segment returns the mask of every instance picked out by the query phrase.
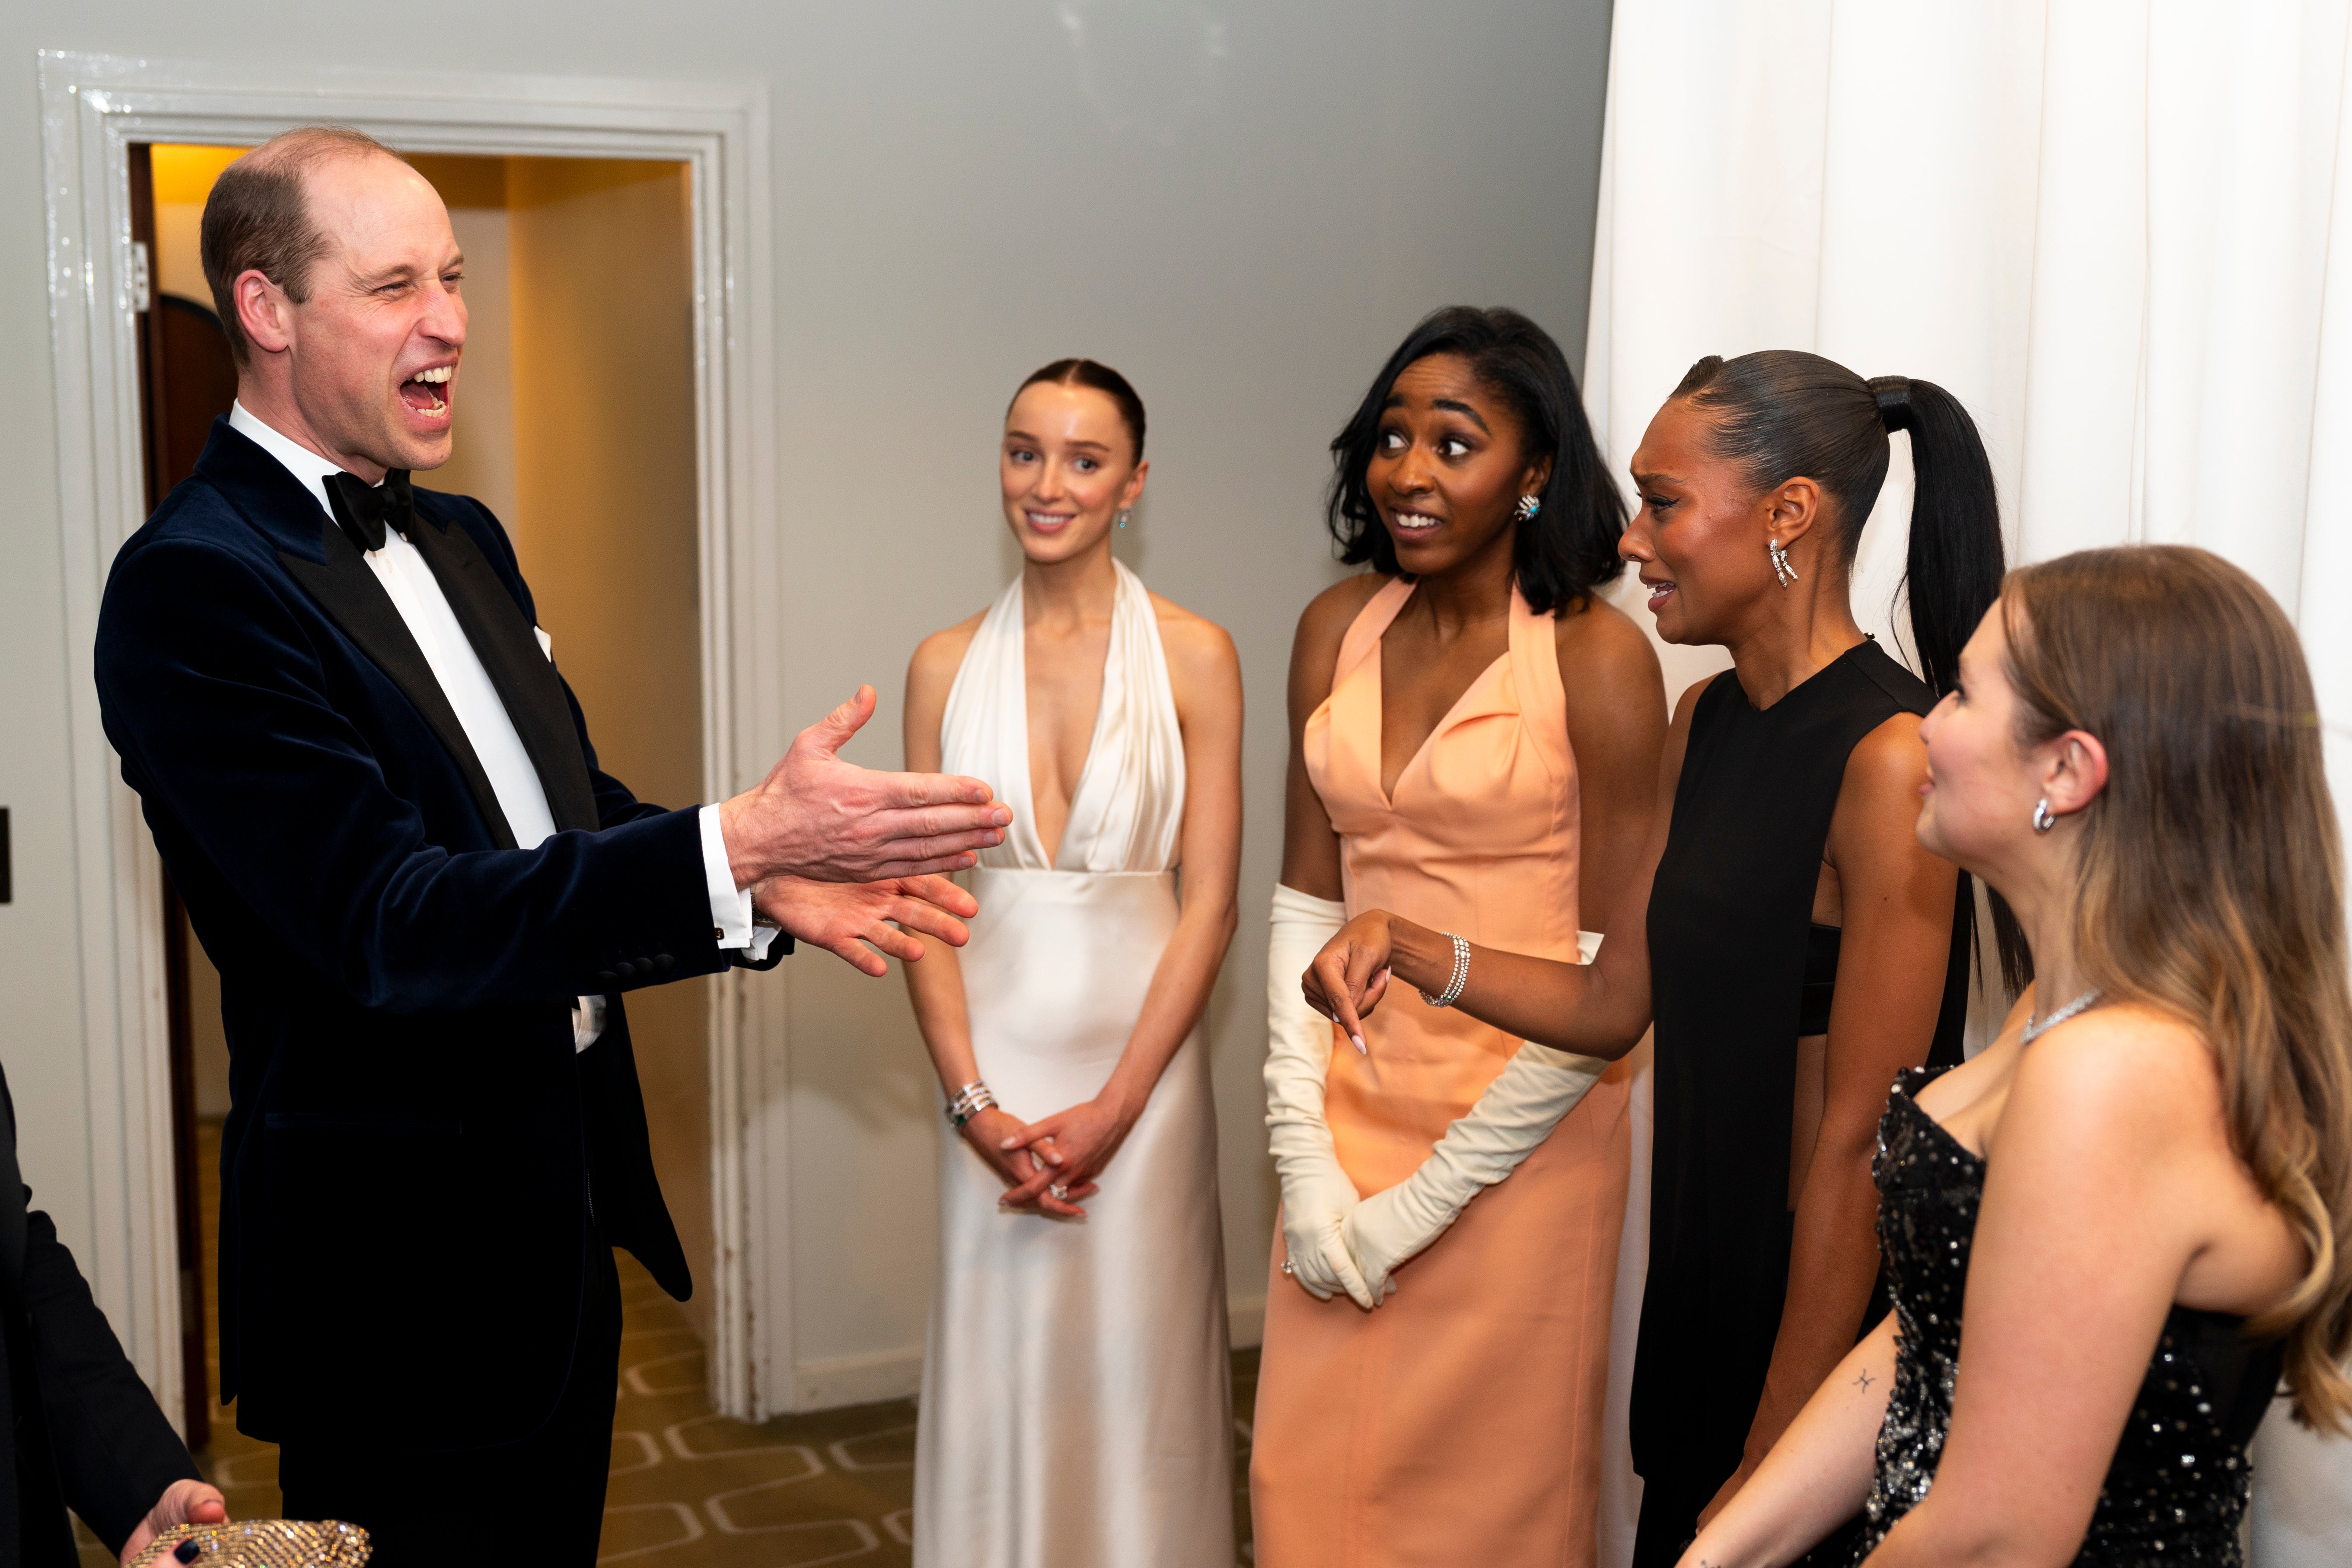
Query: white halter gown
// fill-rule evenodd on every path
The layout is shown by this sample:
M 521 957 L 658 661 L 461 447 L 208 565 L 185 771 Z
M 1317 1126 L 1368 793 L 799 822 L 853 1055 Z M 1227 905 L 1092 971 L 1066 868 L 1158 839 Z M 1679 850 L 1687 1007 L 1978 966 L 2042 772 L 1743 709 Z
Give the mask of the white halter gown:
M 951 1130 L 940 1150 L 940 1248 L 923 1380 L 916 1465 L 913 1558 L 919 1568 L 1225 1568 L 1235 1563 L 1229 1355 L 1209 1063 L 1198 1028 L 1177 1051 L 1126 1142 L 1102 1173 L 1084 1224 L 999 1211 L 1000 1179 Z M 1009 1112 L 1034 1121 L 1092 1098 L 1118 1063 L 1178 915 L 1175 873 L 1186 782 L 1180 731 L 1154 613 L 1140 580 L 1121 565 L 1098 716 L 1056 859 L 1045 861 L 1030 796 L 1022 585 L 1017 579 L 990 608 L 965 657 L 945 708 L 941 739 L 945 771 L 986 779 L 1014 813 L 1005 845 L 983 852 L 969 884 L 982 909 L 960 957 L 978 1071 Z

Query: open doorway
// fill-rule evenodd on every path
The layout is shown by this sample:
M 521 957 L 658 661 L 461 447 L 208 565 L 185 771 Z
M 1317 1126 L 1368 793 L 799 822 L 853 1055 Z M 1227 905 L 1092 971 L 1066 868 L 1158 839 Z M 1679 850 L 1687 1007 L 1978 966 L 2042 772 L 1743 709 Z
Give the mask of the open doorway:
M 421 154 L 412 160 L 446 201 L 465 260 L 469 335 L 455 391 L 457 437 L 453 461 L 418 483 L 480 499 L 508 529 L 562 670 L 592 718 L 599 763 L 650 800 L 679 805 L 702 797 L 705 760 L 694 236 L 689 164 L 677 161 Z M 148 290 L 140 317 L 141 398 L 150 505 L 191 471 L 212 423 L 234 396 L 234 372 L 197 255 L 201 210 L 214 181 L 242 147 L 131 143 L 131 240 L 146 247 Z M 228 1046 L 221 1032 L 217 975 L 168 896 L 164 938 L 180 1235 L 185 1406 L 192 1447 L 213 1436 L 234 1514 L 267 1513 L 276 1502 L 269 1463 L 227 1430 L 205 1431 L 218 1385 L 215 1268 L 219 1128 L 228 1107 Z M 688 1256 L 703 1280 L 715 1256 L 707 984 L 637 992 L 629 1005 L 656 1164 Z M 688 1321 L 709 1346 L 712 1292 L 698 1290 Z

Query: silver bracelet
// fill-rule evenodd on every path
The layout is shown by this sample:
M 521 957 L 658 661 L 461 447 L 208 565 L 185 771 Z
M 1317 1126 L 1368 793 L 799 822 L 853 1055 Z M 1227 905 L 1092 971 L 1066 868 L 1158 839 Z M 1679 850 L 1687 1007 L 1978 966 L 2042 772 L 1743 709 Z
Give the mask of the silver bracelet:
M 992 1093 L 983 1082 L 975 1080 L 960 1089 L 945 1108 L 945 1113 L 951 1125 L 959 1130 L 982 1110 L 994 1107 L 997 1103 Z
M 1450 932 L 1444 932 L 1454 946 L 1454 965 L 1448 984 L 1441 994 L 1433 996 L 1424 991 L 1420 993 L 1426 1003 L 1433 1008 L 1449 1008 L 1459 997 L 1466 982 L 1470 961 L 1470 945 L 1463 936 Z

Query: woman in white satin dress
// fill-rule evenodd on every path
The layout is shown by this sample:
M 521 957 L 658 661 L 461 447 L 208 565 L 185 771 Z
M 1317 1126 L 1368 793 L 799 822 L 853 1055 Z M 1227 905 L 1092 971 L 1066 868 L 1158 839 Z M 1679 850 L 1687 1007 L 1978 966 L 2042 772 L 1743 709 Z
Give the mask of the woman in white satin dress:
M 920 1568 L 1226 1568 L 1235 1562 L 1228 1342 L 1209 1062 L 1199 1023 L 1236 921 L 1242 703 L 1237 656 L 1223 629 L 1151 594 L 1110 554 L 1110 538 L 1143 489 L 1143 409 L 1118 373 L 1086 360 L 1056 362 L 1024 382 L 1008 412 L 1000 463 L 1004 516 L 1025 556 L 1022 574 L 985 612 L 926 640 L 910 662 L 906 709 L 908 765 L 986 778 L 1015 813 L 1007 838 L 968 876 L 981 910 L 961 952 L 935 943 L 905 973 L 949 1106 L 941 1152 L 940 1258 L 923 1380 L 916 1465 L 913 1558 Z

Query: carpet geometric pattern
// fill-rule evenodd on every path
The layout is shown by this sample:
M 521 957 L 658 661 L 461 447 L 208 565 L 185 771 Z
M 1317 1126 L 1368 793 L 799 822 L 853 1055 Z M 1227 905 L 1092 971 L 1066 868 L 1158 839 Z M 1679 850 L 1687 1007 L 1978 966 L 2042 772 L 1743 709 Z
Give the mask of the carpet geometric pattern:
M 703 1345 L 683 1312 L 633 1258 L 616 1253 L 625 1313 L 610 1486 L 598 1563 L 645 1568 L 807 1568 L 834 1563 L 894 1568 L 910 1564 L 915 1402 L 903 1400 L 781 1417 L 755 1426 L 713 1413 L 708 1403 Z M 201 1469 L 226 1498 L 232 1518 L 274 1517 L 279 1510 L 276 1447 L 236 1431 L 233 1407 L 215 1413 L 210 1447 L 196 1456 Z M 1246 1475 L 1258 1352 L 1253 1348 L 1234 1354 L 1236 1447 L 1234 1506 L 1243 1563 L 1250 1562 Z M 218 1121 L 199 1126 L 205 1240 L 205 1281 L 208 1307 L 215 1295 Z M 93 1568 L 111 1562 L 102 1546 L 83 1531 L 83 1562 Z M 217 1387 L 217 1332 L 207 1336 Z

